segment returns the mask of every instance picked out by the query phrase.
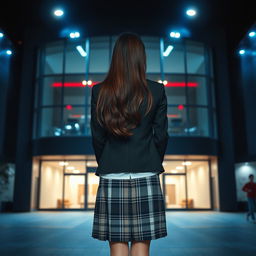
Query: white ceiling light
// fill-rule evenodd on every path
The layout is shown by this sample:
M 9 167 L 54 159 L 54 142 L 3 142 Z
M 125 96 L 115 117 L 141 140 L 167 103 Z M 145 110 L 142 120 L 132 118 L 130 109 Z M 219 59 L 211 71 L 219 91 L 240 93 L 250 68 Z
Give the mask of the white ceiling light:
M 81 45 L 77 45 L 79 46 L 76 46 L 76 48 L 82 57 L 86 57 L 87 55 L 87 54 Z
M 54 14 L 56 17 L 60 17 L 64 15 L 64 11 L 61 9 L 56 9 L 54 10 Z
M 190 8 L 189 10 L 188 8 L 186 12 L 187 16 L 192 17 L 196 16 L 197 13 L 195 9 Z
M 168 45 L 168 46 L 164 52 L 163 51 L 163 56 L 168 57 L 166 56 L 170 56 L 169 55 L 173 49 L 174 47 L 172 45 Z

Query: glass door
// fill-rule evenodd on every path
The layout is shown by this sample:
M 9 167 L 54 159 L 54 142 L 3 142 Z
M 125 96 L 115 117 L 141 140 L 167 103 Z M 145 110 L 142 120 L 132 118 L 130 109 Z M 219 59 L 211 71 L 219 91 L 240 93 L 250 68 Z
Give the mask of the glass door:
M 187 202 L 186 197 L 186 185 L 185 174 L 177 174 L 179 175 L 173 174 L 163 174 L 164 194 L 165 197 L 166 209 L 174 209 L 187 208 L 186 205 Z
M 64 195 L 63 206 L 66 210 L 66 208 L 78 209 L 85 208 L 85 201 L 84 203 L 85 195 L 85 175 L 69 175 L 65 174 L 64 185 Z

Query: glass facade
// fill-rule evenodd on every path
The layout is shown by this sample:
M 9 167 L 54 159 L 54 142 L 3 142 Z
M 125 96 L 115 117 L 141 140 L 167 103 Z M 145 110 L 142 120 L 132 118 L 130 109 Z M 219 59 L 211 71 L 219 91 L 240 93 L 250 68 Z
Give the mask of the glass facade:
M 171 209 L 192 209 L 209 208 L 211 207 L 210 192 L 210 166 L 209 161 L 196 160 L 190 161 L 174 161 L 165 161 L 165 166 L 167 170 L 162 176 L 162 185 L 163 183 L 166 204 L 166 208 Z
M 109 67 L 113 49 L 117 36 L 108 37 L 104 36 L 75 40 L 67 39 L 47 44 L 38 51 L 38 61 L 36 79 L 36 91 L 34 133 L 33 138 L 57 136 L 90 136 L 90 98 L 92 86 L 104 79 Z M 170 38 L 148 37 L 141 36 L 146 48 L 147 60 L 147 79 L 165 83 L 168 105 L 169 135 L 174 136 L 195 136 L 216 138 L 216 129 L 214 85 L 213 66 L 210 49 L 202 43 L 186 40 L 182 40 L 174 43 Z M 173 48 L 169 54 L 163 54 L 169 46 Z
M 41 160 L 39 175 L 39 196 L 38 209 L 93 209 L 95 205 L 96 196 L 99 180 L 95 174 L 96 162 L 92 160 L 88 160 L 78 159 L 74 160 L 70 159 L 61 160 L 55 159 Z M 184 160 L 176 159 L 164 161 L 166 172 L 161 175 L 160 183 L 165 198 L 166 209 L 211 209 L 211 179 L 213 175 L 211 172 L 211 160 L 195 159 Z

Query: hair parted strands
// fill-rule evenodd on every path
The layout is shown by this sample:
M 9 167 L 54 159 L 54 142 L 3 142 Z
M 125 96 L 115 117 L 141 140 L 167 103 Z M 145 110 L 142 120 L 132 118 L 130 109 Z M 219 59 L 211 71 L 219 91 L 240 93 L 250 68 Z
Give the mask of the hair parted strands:
M 119 35 L 114 47 L 110 67 L 107 75 L 102 84 L 100 89 L 96 106 L 96 113 L 97 119 L 101 126 L 104 126 L 112 135 L 119 137 L 127 138 L 132 135 L 131 129 L 133 129 L 139 125 L 142 117 L 139 111 L 139 109 L 146 94 L 147 98 L 147 109 L 145 115 L 149 112 L 152 106 L 153 97 L 147 85 L 146 76 L 146 53 L 144 44 L 138 35 L 134 33 L 126 32 Z

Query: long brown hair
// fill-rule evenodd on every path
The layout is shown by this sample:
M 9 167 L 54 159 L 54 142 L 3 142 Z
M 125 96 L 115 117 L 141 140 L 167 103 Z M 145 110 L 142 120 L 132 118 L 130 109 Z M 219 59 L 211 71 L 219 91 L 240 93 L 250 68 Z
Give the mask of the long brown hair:
M 145 47 L 141 39 L 136 33 L 126 32 L 119 35 L 114 47 L 110 67 L 108 73 L 101 86 L 98 96 L 96 111 L 98 122 L 108 130 L 114 136 L 126 138 L 134 134 L 130 130 L 135 128 L 140 124 L 142 116 L 139 110 L 146 93 L 147 95 L 147 109 L 145 115 L 149 112 L 152 106 L 153 97 L 147 85 L 146 76 L 146 56 Z

